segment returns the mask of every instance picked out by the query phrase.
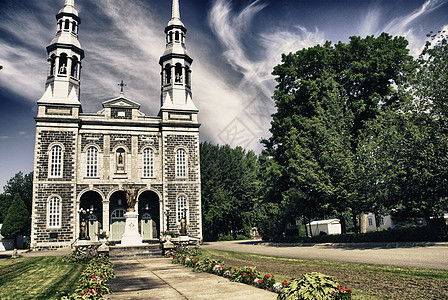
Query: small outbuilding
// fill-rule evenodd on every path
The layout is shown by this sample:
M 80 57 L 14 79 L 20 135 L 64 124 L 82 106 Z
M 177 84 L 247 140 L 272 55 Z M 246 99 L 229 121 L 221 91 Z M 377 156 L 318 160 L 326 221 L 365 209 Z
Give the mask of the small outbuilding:
M 312 223 L 307 224 L 307 230 L 311 230 L 312 236 L 315 236 L 323 234 L 341 234 L 342 230 L 341 229 L 340 219 L 331 219 L 329 220 L 319 220 L 311 222 Z

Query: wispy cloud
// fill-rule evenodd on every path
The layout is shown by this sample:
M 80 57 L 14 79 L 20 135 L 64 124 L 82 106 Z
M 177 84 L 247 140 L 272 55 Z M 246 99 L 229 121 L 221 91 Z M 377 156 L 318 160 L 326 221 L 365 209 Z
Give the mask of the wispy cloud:
M 268 30 L 256 33 L 252 32 L 250 28 L 256 15 L 266 8 L 269 4 L 258 0 L 252 2 L 240 11 L 234 11 L 230 0 L 216 0 L 209 13 L 209 25 L 223 47 L 223 54 L 232 68 L 242 76 L 242 80 L 238 88 L 246 92 L 240 100 L 243 104 L 243 110 L 238 106 L 229 112 L 234 118 L 221 129 L 219 136 L 222 142 L 237 145 L 244 141 L 243 146 L 257 150 L 260 149 L 259 139 L 267 135 L 270 122 L 270 117 L 275 107 L 270 99 L 274 91 L 275 83 L 271 74 L 274 66 L 281 62 L 281 54 L 290 52 L 324 42 L 324 35 L 316 28 L 313 33 L 304 27 L 295 25 L 290 32 L 280 28 L 272 28 Z M 246 47 L 244 42 L 247 36 L 256 36 L 250 44 L 250 48 Z
M 368 11 L 363 20 L 360 27 L 361 35 L 367 35 L 372 34 L 377 35 L 384 31 L 396 36 L 404 36 L 409 42 L 409 46 L 411 55 L 415 56 L 419 55 L 426 40 L 424 37 L 427 32 L 422 36 L 416 33 L 419 19 L 428 15 L 436 10 L 448 2 L 447 0 L 426 0 L 420 7 L 407 14 L 400 16 L 398 16 L 388 21 L 385 25 L 381 26 L 381 9 L 377 6 L 373 7 Z

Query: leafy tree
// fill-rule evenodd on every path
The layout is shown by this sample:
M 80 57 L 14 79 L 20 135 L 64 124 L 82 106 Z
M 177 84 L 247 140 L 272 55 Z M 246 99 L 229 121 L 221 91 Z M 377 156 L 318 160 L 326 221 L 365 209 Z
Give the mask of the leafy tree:
M 16 249 L 16 240 L 18 235 L 23 235 L 27 234 L 28 230 L 29 218 L 29 214 L 27 209 L 19 194 L 16 194 L 5 218 L 3 225 L 1 229 L 1 234 L 6 237 L 6 236 L 10 236 L 14 238 L 14 246 Z
M 0 223 L 5 221 L 4 220 L 15 195 L 19 194 L 25 204 L 28 211 L 29 215 L 31 215 L 32 209 L 32 199 L 33 177 L 33 172 L 24 175 L 20 172 L 14 175 L 7 183 L 4 187 L 4 193 L 0 195 Z M 27 228 L 29 229 L 25 235 L 29 235 L 31 228 L 31 220 L 29 218 Z
M 333 45 L 329 42 L 282 56 L 282 64 L 275 67 L 273 73 L 278 83 L 273 97 L 276 103 L 277 111 L 273 116 L 270 130 L 273 136 L 263 142 L 267 150 L 262 155 L 275 161 L 279 168 L 280 175 L 273 184 L 276 191 L 270 193 L 278 197 L 273 201 L 289 208 L 294 217 L 304 216 L 308 219 L 333 215 L 345 216 L 349 211 L 353 216 L 369 209 L 369 192 L 362 188 L 365 180 L 357 153 L 360 146 L 360 136 L 368 121 L 376 118 L 385 107 L 393 106 L 400 102 L 400 94 L 395 87 L 406 81 L 409 73 L 413 70 L 412 57 L 408 55 L 407 42 L 403 37 L 394 37 L 384 33 L 377 37 L 369 36 L 365 38 L 351 37 L 348 44 L 340 43 Z
M 200 143 L 201 167 L 202 205 L 204 238 L 207 240 L 215 240 L 221 235 L 233 234 L 235 238 L 241 232 L 247 234 L 254 223 L 256 217 L 253 213 L 253 209 L 257 204 L 257 164 L 258 164 L 256 155 L 251 151 L 247 152 L 240 147 L 233 149 L 229 145 L 221 146 L 212 145 L 209 143 Z
M 363 153 L 359 153 L 360 157 L 368 158 L 370 162 L 370 172 L 366 172 L 370 178 L 376 191 L 373 195 L 376 199 L 376 203 L 382 203 L 384 209 L 392 211 L 396 220 L 405 222 L 414 221 L 419 218 L 424 218 L 429 222 L 429 217 L 442 215 L 448 208 L 446 195 L 448 159 L 446 155 L 448 148 L 448 112 L 446 104 L 448 99 L 448 67 L 447 63 L 448 53 L 447 39 L 443 32 L 432 36 L 417 61 L 418 67 L 415 75 L 404 88 L 406 94 L 397 109 L 384 111 L 383 115 L 369 124 L 370 132 L 365 132 Z

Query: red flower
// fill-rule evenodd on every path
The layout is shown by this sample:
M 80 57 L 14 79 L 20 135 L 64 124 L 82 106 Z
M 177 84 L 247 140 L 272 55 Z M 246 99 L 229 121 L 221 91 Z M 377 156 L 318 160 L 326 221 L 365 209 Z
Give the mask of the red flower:
M 241 268 L 241 266 L 238 266 L 238 268 Z
M 271 275 L 267 274 L 263 277 L 265 278 L 269 278 L 270 276 Z
M 352 293 L 352 290 L 350 289 L 346 290 L 350 293 Z
M 252 269 L 249 269 L 249 271 L 252 271 Z
M 263 283 L 263 280 L 259 279 L 261 280 L 258 280 L 258 283 L 261 284 Z
M 255 274 L 251 273 L 251 277 L 252 276 Z
M 247 278 L 247 281 L 251 280 L 249 279 L 251 278 Z
M 243 273 L 243 276 L 246 276 L 246 273 Z
M 289 283 L 285 280 L 285 281 L 282 282 L 282 285 L 285 286 Z

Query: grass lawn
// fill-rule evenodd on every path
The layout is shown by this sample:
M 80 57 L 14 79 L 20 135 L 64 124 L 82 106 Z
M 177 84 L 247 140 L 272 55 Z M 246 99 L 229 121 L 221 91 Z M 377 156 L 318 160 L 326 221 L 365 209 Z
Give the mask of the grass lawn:
M 58 299 L 67 294 L 73 291 L 77 284 L 81 273 L 85 265 L 79 264 L 65 263 L 61 261 L 63 257 L 37 257 L 23 258 L 13 259 L 4 259 L 0 260 L 0 299 Z
M 353 289 L 353 299 L 448 299 L 448 271 L 405 267 L 400 267 L 354 263 L 348 263 L 328 261 L 285 258 L 245 253 L 203 249 L 203 255 L 223 261 L 226 266 L 254 266 L 262 273 L 274 274 L 277 281 L 287 280 L 300 274 L 312 272 L 318 272 L 333 276 L 342 286 Z

